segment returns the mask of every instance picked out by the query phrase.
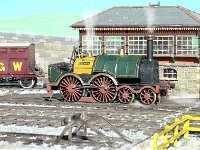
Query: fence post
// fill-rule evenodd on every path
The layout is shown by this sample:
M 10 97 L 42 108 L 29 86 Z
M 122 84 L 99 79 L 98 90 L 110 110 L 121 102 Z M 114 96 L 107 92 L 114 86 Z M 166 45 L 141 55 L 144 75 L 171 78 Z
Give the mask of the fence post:
M 68 139 L 71 143 L 72 139 L 72 127 L 69 127 L 68 132 Z
M 189 116 L 184 116 L 188 118 L 187 119 L 185 123 L 184 124 L 184 130 L 186 130 L 185 135 L 184 133 L 184 138 L 188 138 L 189 136 L 189 126 L 190 122 L 189 118 L 190 120 Z
M 164 136 L 164 144 L 163 142 L 164 146 L 168 141 L 168 131 Z M 166 125 L 165 130 L 166 130 L 171 126 L 168 125 Z M 166 146 L 162 149 L 165 150 L 166 150 L 167 146 Z
M 157 150 L 157 143 L 158 137 L 158 133 L 155 133 L 154 135 L 153 146 L 153 150 Z
M 175 120 L 175 124 L 176 122 L 177 124 L 174 129 L 174 137 L 178 135 L 178 125 L 179 119 L 177 117 Z M 177 137 L 175 141 L 174 139 L 174 147 L 178 146 L 177 145 L 177 141 L 178 143 Z
M 84 136 L 88 135 L 87 134 L 87 127 L 88 126 L 84 125 Z

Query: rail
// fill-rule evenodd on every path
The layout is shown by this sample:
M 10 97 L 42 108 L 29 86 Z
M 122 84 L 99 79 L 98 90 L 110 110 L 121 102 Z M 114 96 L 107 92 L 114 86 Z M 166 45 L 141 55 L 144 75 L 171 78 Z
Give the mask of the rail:
M 116 145 L 115 141 L 112 140 L 108 137 L 91 123 L 91 121 L 98 121 L 100 120 L 104 122 L 106 126 L 107 125 L 110 126 L 111 130 L 112 130 L 123 140 L 128 143 L 132 143 L 126 136 L 121 133 L 120 132 L 115 126 L 113 126 L 111 122 L 103 117 L 96 114 L 89 114 L 85 115 L 85 114 L 78 113 L 68 117 L 62 118 L 61 123 L 62 126 L 66 126 L 65 127 L 60 135 L 61 136 L 58 136 L 54 143 L 55 144 L 57 144 L 64 136 L 67 131 L 68 133 L 67 138 L 70 142 L 72 139 L 75 136 L 90 140 L 92 141 L 93 140 L 86 136 L 87 134 L 87 128 L 89 128 L 98 134 L 105 143 L 112 147 L 119 147 L 119 145 Z M 84 135 L 81 135 L 81 136 L 77 134 L 83 127 Z M 75 127 L 76 125 L 76 129 L 72 132 L 72 127 Z
M 173 143 L 176 148 L 178 140 L 181 136 L 184 136 L 184 138 L 188 138 L 189 136 L 189 132 L 191 131 L 200 132 L 200 127 L 192 127 L 190 123 L 190 121 L 200 121 L 200 116 L 195 116 L 185 115 L 184 117 L 183 115 L 181 119 L 176 118 L 174 123 L 171 126 L 167 125 L 164 130 L 159 133 L 155 133 L 154 135 L 153 146 L 153 150 L 166 150 L 166 148 L 171 144 L 169 143 Z M 182 127 L 182 131 L 181 129 L 178 129 Z M 160 145 L 157 144 L 160 143 Z

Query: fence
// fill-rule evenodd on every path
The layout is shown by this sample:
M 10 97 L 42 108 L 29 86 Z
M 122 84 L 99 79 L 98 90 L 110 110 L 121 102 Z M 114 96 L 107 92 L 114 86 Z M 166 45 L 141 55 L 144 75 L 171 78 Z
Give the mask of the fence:
M 155 133 L 154 136 L 153 146 L 153 150 L 164 150 L 168 147 L 170 143 L 173 143 L 176 148 L 178 140 L 181 136 L 184 136 L 184 138 L 188 138 L 189 136 L 189 132 L 191 131 L 200 132 L 200 127 L 191 127 L 190 121 L 200 121 L 200 117 L 198 116 L 193 116 L 187 115 L 185 116 L 184 116 L 180 119 L 178 119 L 176 118 L 174 123 L 171 126 L 167 125 L 164 130 L 159 133 Z M 158 145 L 158 141 L 163 144 Z M 172 135 L 170 137 L 169 135 L 172 131 Z M 181 128 L 183 129 L 178 129 Z M 163 138 L 165 139 L 160 139 Z

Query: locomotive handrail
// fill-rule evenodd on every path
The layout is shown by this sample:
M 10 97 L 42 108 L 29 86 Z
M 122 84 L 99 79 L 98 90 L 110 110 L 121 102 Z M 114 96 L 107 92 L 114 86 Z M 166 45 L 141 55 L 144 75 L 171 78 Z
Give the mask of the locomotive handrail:
M 70 64 L 73 65 L 76 57 L 77 55 L 77 48 L 75 47 L 73 47 L 73 49 L 70 60 Z
M 188 138 L 189 136 L 189 132 L 191 131 L 200 132 L 200 127 L 193 127 L 190 125 L 190 121 L 200 121 L 200 116 L 195 116 L 185 115 L 180 119 L 176 118 L 174 123 L 173 124 L 169 126 L 170 125 L 165 126 L 165 129 L 159 133 L 156 133 L 154 134 L 153 147 L 152 149 L 155 150 L 164 150 L 168 147 L 170 143 L 173 143 L 176 148 L 178 140 L 181 136 L 185 135 L 184 136 L 184 138 Z M 161 142 L 161 140 L 160 138 L 162 138 L 164 137 L 163 143 L 159 145 L 157 144 Z M 174 134 L 169 137 L 169 133 L 170 131 Z M 182 125 L 182 130 L 179 129 L 180 125 Z

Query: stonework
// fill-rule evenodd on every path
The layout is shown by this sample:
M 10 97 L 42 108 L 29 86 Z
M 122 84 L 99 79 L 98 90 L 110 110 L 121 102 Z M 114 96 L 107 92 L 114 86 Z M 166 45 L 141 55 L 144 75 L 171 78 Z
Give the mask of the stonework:
M 46 75 L 47 75 L 48 71 L 48 65 L 53 63 L 57 63 L 62 61 L 66 61 L 68 57 L 70 57 L 74 46 L 78 43 L 78 38 L 73 38 L 57 37 L 43 36 L 37 35 L 33 35 L 10 33 L 6 33 L 0 32 L 0 43 L 34 43 L 36 48 L 36 63 L 44 70 Z
M 170 81 L 170 83 L 175 83 L 175 89 L 171 90 L 169 94 L 178 97 L 185 97 L 183 98 L 190 97 L 199 98 L 200 96 L 200 65 L 198 64 L 188 65 L 184 64 L 160 64 L 160 79 L 164 81 Z M 168 68 L 175 69 L 177 72 L 177 78 L 167 78 L 163 76 L 163 70 Z

